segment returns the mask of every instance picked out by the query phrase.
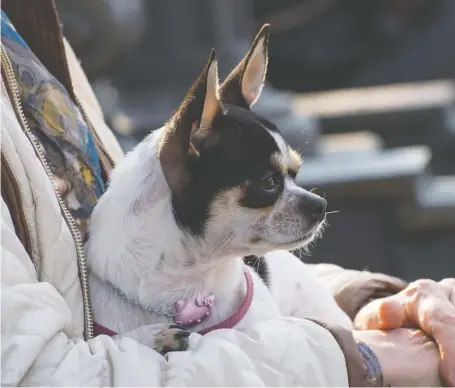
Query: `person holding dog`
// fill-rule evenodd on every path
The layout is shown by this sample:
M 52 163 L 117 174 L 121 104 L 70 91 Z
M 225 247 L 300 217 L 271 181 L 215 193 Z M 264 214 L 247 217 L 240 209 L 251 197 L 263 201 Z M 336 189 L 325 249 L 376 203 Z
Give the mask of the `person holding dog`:
M 2 0 L 2 134 L 1 138 L 2 174 L 2 255 L 2 385 L 71 385 L 124 386 L 267 385 L 324 386 L 439 385 L 442 379 L 447 385 L 454 385 L 453 324 L 454 308 L 453 279 L 437 283 L 423 281 L 407 285 L 385 275 L 351 272 L 357 277 L 355 281 L 350 277 L 333 289 L 335 299 L 352 318 L 357 328 L 351 331 L 335 325 L 303 319 L 286 318 L 258 323 L 250 335 L 231 329 L 218 331 L 206 336 L 191 335 L 189 351 L 172 353 L 164 357 L 138 341 L 120 335 L 112 338 L 102 335 L 93 338 L 90 306 L 81 236 L 94 203 L 101 195 L 111 169 L 122 153 L 113 135 L 104 123 L 101 110 L 70 45 L 64 40 L 53 1 Z M 383 300 L 368 302 L 375 294 L 395 294 Z M 356 301 L 344 292 L 350 286 L 356 296 Z M 149 328 L 141 327 L 145 336 Z

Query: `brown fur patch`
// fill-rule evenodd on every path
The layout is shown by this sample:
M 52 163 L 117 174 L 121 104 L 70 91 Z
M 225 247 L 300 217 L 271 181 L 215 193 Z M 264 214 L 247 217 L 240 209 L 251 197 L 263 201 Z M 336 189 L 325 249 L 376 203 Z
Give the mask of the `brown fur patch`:
M 302 159 L 299 153 L 289 146 L 288 147 L 289 154 L 290 160 L 290 164 L 288 167 L 288 169 L 296 174 L 300 168 L 302 164 Z
M 223 214 L 228 208 L 237 203 L 241 199 L 244 193 L 242 189 L 239 185 L 238 187 L 231 188 L 218 192 L 211 203 L 211 209 L 210 214 Z

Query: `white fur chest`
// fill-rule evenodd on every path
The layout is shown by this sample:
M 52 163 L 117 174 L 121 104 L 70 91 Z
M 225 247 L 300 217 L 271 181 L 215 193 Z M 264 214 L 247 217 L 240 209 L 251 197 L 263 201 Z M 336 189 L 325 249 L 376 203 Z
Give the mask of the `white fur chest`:
M 119 333 L 131 331 L 141 326 L 160 323 L 167 324 L 174 322 L 171 317 L 154 313 L 145 309 L 139 305 L 131 302 L 110 286 L 91 275 L 90 282 L 91 289 L 95 302 L 93 308 L 95 321 L 104 326 Z M 251 305 L 243 319 L 235 327 L 240 329 L 247 329 L 255 322 L 279 317 L 281 314 L 267 287 L 253 270 L 249 269 L 252 275 L 254 286 L 254 296 Z M 246 290 L 245 283 L 241 283 L 238 287 L 227 292 L 214 291 L 217 296 L 215 305 L 212 309 L 210 316 L 199 325 L 193 327 L 189 331 L 199 331 L 219 323 L 227 318 L 238 310 L 244 299 Z

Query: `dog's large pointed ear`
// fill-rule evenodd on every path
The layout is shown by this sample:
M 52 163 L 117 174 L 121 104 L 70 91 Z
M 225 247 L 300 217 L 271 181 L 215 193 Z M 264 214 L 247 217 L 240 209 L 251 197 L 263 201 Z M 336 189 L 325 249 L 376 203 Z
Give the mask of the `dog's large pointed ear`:
M 220 94 L 223 102 L 234 105 L 242 106 L 249 109 L 259 98 L 266 78 L 268 59 L 268 42 L 270 31 L 270 26 L 266 23 L 258 33 L 249 51 L 235 69 L 229 75 L 220 88 Z
M 205 129 L 211 128 L 213 122 L 216 117 L 222 111 L 219 95 L 219 89 L 218 68 L 214 50 L 212 50 L 213 60 L 209 61 L 207 66 L 206 83 L 206 90 L 204 106 L 200 120 L 199 127 Z
M 206 128 L 210 127 L 213 121 L 221 111 L 221 105 L 218 96 L 218 69 L 215 51 L 212 50 L 209 60 L 204 69 L 187 94 L 183 102 L 172 117 L 165 126 L 164 134 L 159 147 L 159 157 L 162 169 L 169 186 L 174 193 L 178 193 L 182 191 L 190 178 L 189 171 L 189 160 L 199 155 L 191 143 L 191 136 L 195 128 L 204 126 Z

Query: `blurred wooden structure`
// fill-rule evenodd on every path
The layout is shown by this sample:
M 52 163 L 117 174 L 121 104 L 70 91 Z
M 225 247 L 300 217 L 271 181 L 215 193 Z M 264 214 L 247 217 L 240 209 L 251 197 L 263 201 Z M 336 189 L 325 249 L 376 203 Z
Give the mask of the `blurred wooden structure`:
M 316 192 L 328 198 L 329 210 L 338 210 L 339 214 L 328 214 L 329 227 L 322 238 L 312 250 L 312 256 L 302 256 L 306 262 L 331 262 L 353 268 L 365 268 L 390 273 L 410 280 L 425 277 L 438 279 L 455 274 L 455 85 L 450 80 L 412 84 L 328 92 L 300 96 L 295 102 L 295 109 L 302 113 L 311 114 L 319 119 L 322 135 L 317 156 L 307 161 L 298 176 L 298 183 L 309 189 L 316 188 Z

